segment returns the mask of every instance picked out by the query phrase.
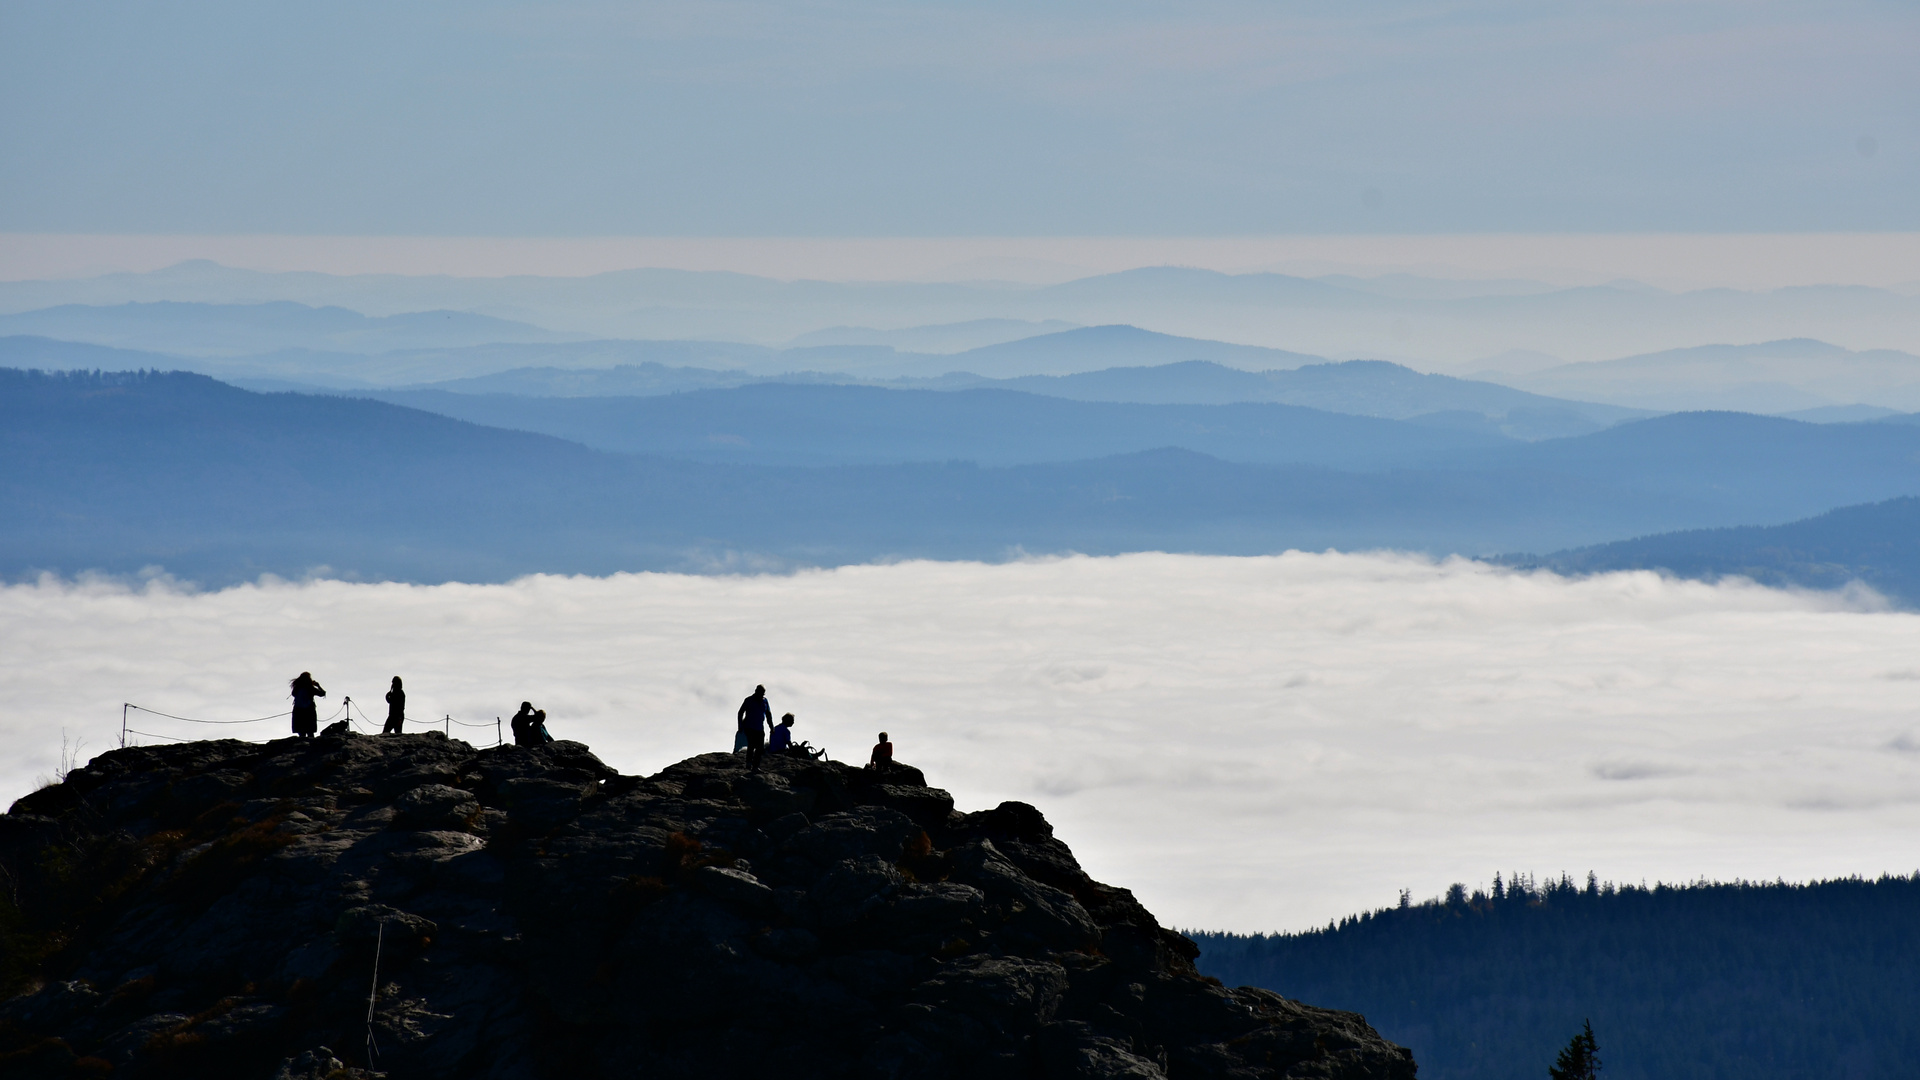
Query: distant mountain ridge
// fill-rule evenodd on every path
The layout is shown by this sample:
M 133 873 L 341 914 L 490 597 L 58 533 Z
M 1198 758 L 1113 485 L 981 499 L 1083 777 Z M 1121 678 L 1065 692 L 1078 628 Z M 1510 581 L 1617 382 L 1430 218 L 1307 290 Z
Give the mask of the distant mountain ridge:
M 982 319 L 956 323 L 885 330 L 866 327 L 830 327 L 802 334 L 787 343 L 788 348 L 841 345 L 881 345 L 904 351 L 936 354 L 956 352 L 1076 328 L 1074 324 L 1055 320 Z
M 838 565 L 890 558 L 1001 559 L 1017 553 L 1166 551 L 1253 555 L 1288 550 L 1400 548 L 1437 554 L 1556 550 L 1675 529 L 1790 521 L 1836 507 L 1920 493 L 1920 425 L 1809 425 L 1755 417 L 1685 414 L 1631 423 L 1581 438 L 1458 448 L 1419 466 L 1374 470 L 1233 463 L 1174 447 L 1086 460 L 994 467 L 955 462 L 799 468 L 705 462 L 599 452 L 558 438 L 477 425 L 391 404 L 338 396 L 252 393 L 189 374 L 0 374 L 0 574 L 134 572 L 157 564 L 186 579 L 221 585 L 267 573 L 413 581 L 497 581 L 533 572 L 588 573 Z
M 1920 356 L 1889 349 L 1854 351 L 1817 340 L 1789 339 L 1746 345 L 1706 345 L 1600 361 L 1569 364 L 1521 374 L 1483 373 L 1483 377 L 1542 394 L 1573 397 L 1663 411 L 1715 408 L 1774 413 L 1850 404 L 1874 405 L 1906 412 L 1920 411 Z
M 1520 438 L 1554 437 L 1593 431 L 1621 421 L 1648 416 L 1650 412 L 1530 394 L 1494 383 L 1420 372 L 1385 361 L 1354 360 L 1336 363 L 1316 361 L 1286 370 L 1242 371 L 1199 360 L 1147 368 L 1117 368 L 1064 376 L 1029 376 L 999 381 L 1006 387 L 1080 400 L 1209 403 L 1271 401 L 1353 414 L 1408 419 L 1444 414 L 1469 414 L 1485 419 L 1478 427 Z
M 27 336 L 184 355 L 227 358 L 301 350 L 368 355 L 464 350 L 473 360 L 502 354 L 543 361 L 551 366 L 584 367 L 615 361 L 696 364 L 718 361 L 763 375 L 812 370 L 893 377 L 962 371 L 989 377 L 1036 374 L 1064 374 L 1130 363 L 1208 360 L 1230 367 L 1273 370 L 1324 359 L 1283 350 L 1160 334 L 1128 325 L 1084 327 L 1031 335 L 949 354 L 902 351 L 888 345 L 844 342 L 773 347 L 720 341 L 592 340 L 511 321 L 454 311 L 428 311 L 371 318 L 338 306 L 317 308 L 285 301 L 237 305 L 158 302 L 107 307 L 71 305 L 0 316 L 0 337 Z
M 1175 446 L 1230 461 L 1365 470 L 1416 466 L 1459 452 L 1506 445 L 1510 440 L 1496 432 L 1428 426 L 1280 404 L 1168 405 L 1080 401 L 1003 389 L 909 390 L 862 386 L 757 382 L 749 385 L 645 397 L 539 398 L 449 394 L 443 391 L 365 391 L 358 395 L 496 427 L 540 432 L 612 451 L 706 461 L 805 466 L 963 461 L 995 466 L 1075 461 Z
M 1325 358 L 1284 350 L 1169 335 L 1122 324 L 1109 324 L 1045 334 L 968 350 L 951 357 L 948 369 L 993 378 L 1024 376 L 1065 375 L 1114 367 L 1202 360 L 1241 370 L 1267 370 L 1302 366 Z
M 1305 354 L 1414 359 L 1443 370 L 1515 349 L 1533 349 L 1581 361 L 1648 353 L 1686 342 L 1804 338 L 1868 343 L 1920 353 L 1920 297 L 1884 289 L 1813 287 L 1754 292 L 1707 290 L 1679 293 L 1631 285 L 1529 290 L 1508 282 L 1485 282 L 1478 291 L 1453 280 L 1420 287 L 1406 280 L 1291 277 L 1283 274 L 1227 274 L 1169 267 L 1144 268 L 1048 286 L 960 283 L 779 281 L 742 274 L 643 269 L 572 278 L 471 278 L 252 272 L 191 262 L 149 274 L 121 274 L 77 281 L 0 282 L 0 311 L 18 312 L 64 304 L 167 300 L 221 303 L 268 299 L 347 307 L 373 314 L 442 309 L 478 312 L 601 339 L 789 341 L 825 327 L 940 326 L 980 320 L 1063 321 L 1089 326 L 1127 322 L 1190 337 L 1282 343 Z
M 1666 533 L 1536 556 L 1508 555 L 1502 560 L 1518 567 L 1550 569 L 1565 575 L 1628 570 L 1657 570 L 1681 577 L 1711 580 L 1741 576 L 1769 586 L 1835 589 L 1859 580 L 1909 608 L 1920 608 L 1920 498 L 1909 496 L 1866 505 L 1842 507 L 1811 518 L 1774 526 L 1742 526 Z
M 1244 360 L 1314 361 L 1287 369 L 1243 370 L 1208 360 L 1188 360 L 1154 366 L 1109 368 L 1068 375 L 994 379 L 959 367 L 981 357 L 969 352 L 950 357 L 916 356 L 870 346 L 779 351 L 751 345 L 696 342 L 572 342 L 536 345 L 497 343 L 453 349 L 399 350 L 374 356 L 289 349 L 252 357 L 190 358 L 128 352 L 105 354 L 96 346 L 25 336 L 0 337 L 0 365 L 61 369 L 106 367 L 197 370 L 253 389 L 367 390 L 384 394 L 429 391 L 545 397 L 640 396 L 744 386 L 773 381 L 806 384 L 854 384 L 904 389 L 1015 389 L 1069 400 L 1161 405 L 1210 405 L 1261 402 L 1304 406 L 1333 412 L 1401 419 L 1480 434 L 1535 439 L 1586 433 L 1645 413 L 1622 408 L 1547 398 L 1491 383 L 1421 373 L 1386 362 L 1356 360 L 1334 365 L 1318 358 L 1154 334 L 1131 327 L 1098 327 L 1014 342 L 1036 356 L 1066 350 L 1055 366 L 1079 367 L 1109 356 L 1182 356 L 1197 352 Z M 932 364 L 945 373 L 929 377 L 880 377 L 869 374 L 783 368 L 834 361 L 875 370 Z M 996 346 L 982 368 L 1036 366 Z M 443 408 L 433 403 L 444 399 L 422 394 L 411 403 L 453 415 L 467 415 L 477 404 Z M 497 368 L 536 357 L 564 360 L 563 365 Z M 477 367 L 490 373 L 445 379 L 435 375 Z M 551 412 L 551 406 L 534 404 L 527 413 Z
M 370 318 L 341 307 L 312 308 L 287 302 L 234 305 L 157 302 L 106 307 L 68 305 L 0 317 L 0 337 L 66 340 L 196 358 L 196 370 L 262 385 L 394 388 L 481 378 L 491 383 L 437 387 L 461 391 L 585 394 L 593 380 L 570 375 L 563 390 L 537 388 L 539 369 L 612 368 L 647 365 L 816 380 L 823 375 L 858 381 L 929 380 L 928 388 L 957 388 L 965 378 L 1034 380 L 1018 387 L 1085 399 L 1110 399 L 1121 377 L 1109 374 L 1105 390 L 1088 380 L 1049 387 L 1041 381 L 1122 369 L 1167 368 L 1199 361 L 1245 372 L 1273 373 L 1329 364 L 1325 356 L 1177 335 L 1114 323 L 1032 334 L 956 352 L 912 352 L 879 341 L 912 339 L 912 331 L 835 334 L 803 335 L 787 348 L 712 340 L 592 339 L 483 315 L 431 310 Z M 1241 400 L 1272 400 L 1403 418 L 1427 412 L 1478 412 L 1510 435 L 1547 438 L 1649 412 L 1722 409 L 1843 419 L 1848 406 L 1920 412 L 1920 356 L 1886 349 L 1858 352 L 1803 337 L 1746 345 L 1711 345 L 1511 372 L 1486 369 L 1474 382 L 1576 403 L 1579 424 L 1571 427 L 1564 407 L 1542 401 L 1382 408 L 1333 404 L 1325 389 L 1298 380 L 1278 390 L 1250 387 L 1232 392 Z M 922 328 L 934 336 L 971 331 L 992 337 L 1050 325 L 1045 321 L 992 319 Z M 1157 390 L 1160 403 L 1217 403 L 1226 383 L 1216 375 L 1210 388 Z M 615 392 L 653 392 L 671 383 L 654 371 Z M 726 381 L 699 374 L 688 384 L 707 389 Z M 1504 421 L 1514 408 L 1526 409 L 1536 420 Z M 1450 376 L 1431 374 L 1427 396 Z M 1532 411 L 1551 408 L 1559 419 Z
M 27 335 L 111 346 L 215 356 L 232 356 L 290 348 L 337 349 L 347 351 L 383 352 L 402 348 L 470 345 L 504 341 L 549 342 L 578 337 L 523 323 L 460 311 L 436 310 L 372 317 L 339 306 L 318 307 L 287 301 L 220 305 L 159 301 L 108 306 L 65 305 L 0 317 L 0 335 Z

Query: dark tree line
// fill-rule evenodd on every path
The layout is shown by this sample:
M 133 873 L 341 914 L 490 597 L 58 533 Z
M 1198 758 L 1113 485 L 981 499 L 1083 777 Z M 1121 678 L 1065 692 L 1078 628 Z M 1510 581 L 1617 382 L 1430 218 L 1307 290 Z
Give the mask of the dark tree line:
M 1593 1033 L 1590 1021 L 1583 1021 L 1583 1031 L 1572 1038 L 1567 1046 L 1561 1050 L 1554 1063 L 1548 1070 L 1549 1080 L 1597 1080 L 1601 1068 L 1597 1040 Z
M 1497 876 L 1490 891 L 1455 886 L 1442 898 L 1364 913 L 1307 933 L 1245 936 L 1188 932 L 1201 947 L 1200 969 L 1231 985 L 1254 984 L 1315 1004 L 1361 1012 L 1388 1038 L 1414 1049 L 1423 1080 L 1540 1080 L 1586 1020 L 1607 1037 L 1609 1080 L 1797 1080 L 1802 1077 L 1907 1078 L 1920 1068 L 1920 881 L 1918 874 L 1874 880 L 1846 879 L 1808 884 L 1720 883 L 1649 887 Z

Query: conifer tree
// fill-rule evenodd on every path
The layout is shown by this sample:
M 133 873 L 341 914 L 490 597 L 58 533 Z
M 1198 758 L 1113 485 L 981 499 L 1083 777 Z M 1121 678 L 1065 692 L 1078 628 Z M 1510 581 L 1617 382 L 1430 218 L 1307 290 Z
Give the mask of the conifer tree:
M 1574 1036 L 1566 1047 L 1560 1051 L 1555 1064 L 1548 1069 L 1551 1080 L 1597 1080 L 1601 1065 L 1597 1044 L 1589 1020 L 1584 1023 L 1584 1031 Z

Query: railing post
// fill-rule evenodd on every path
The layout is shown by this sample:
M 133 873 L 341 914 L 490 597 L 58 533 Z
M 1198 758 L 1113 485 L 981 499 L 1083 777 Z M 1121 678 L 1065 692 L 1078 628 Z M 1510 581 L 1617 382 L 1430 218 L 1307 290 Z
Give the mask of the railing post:
M 122 728 L 120 735 L 120 748 L 125 748 L 127 743 L 127 716 L 130 703 L 123 703 Z

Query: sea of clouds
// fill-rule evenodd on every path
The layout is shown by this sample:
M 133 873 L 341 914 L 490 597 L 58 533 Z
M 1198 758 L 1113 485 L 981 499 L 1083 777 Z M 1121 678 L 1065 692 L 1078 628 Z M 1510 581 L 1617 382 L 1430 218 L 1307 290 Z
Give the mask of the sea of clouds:
M 92 756 L 119 741 L 123 702 L 188 717 L 234 721 L 287 709 L 286 680 L 308 669 L 329 689 L 323 719 L 349 694 L 377 719 L 389 676 L 405 676 L 411 716 L 481 724 L 452 731 L 481 745 L 524 698 L 546 709 L 555 737 L 581 739 L 620 771 L 646 774 L 693 753 L 730 747 L 735 706 L 755 683 L 766 683 L 776 712 L 795 711 L 798 736 L 860 762 L 879 729 L 967 810 L 1014 798 L 1038 804 L 1096 877 L 1132 888 L 1167 924 L 1247 931 L 1305 928 L 1329 919 L 1513 870 L 1630 881 L 1871 875 L 1920 867 L 1920 615 L 1886 611 L 1872 594 L 1799 593 L 1624 573 L 1578 580 L 1407 556 L 1291 553 L 1262 559 L 1141 554 L 985 564 L 920 562 L 771 576 L 534 577 L 499 586 L 267 582 L 205 594 L 170 585 L 44 582 L 0 588 L 1 796 L 19 796 L 59 768 L 62 733 Z M 211 729 L 133 711 L 134 742 L 227 733 L 260 740 L 285 733 L 284 720 Z

